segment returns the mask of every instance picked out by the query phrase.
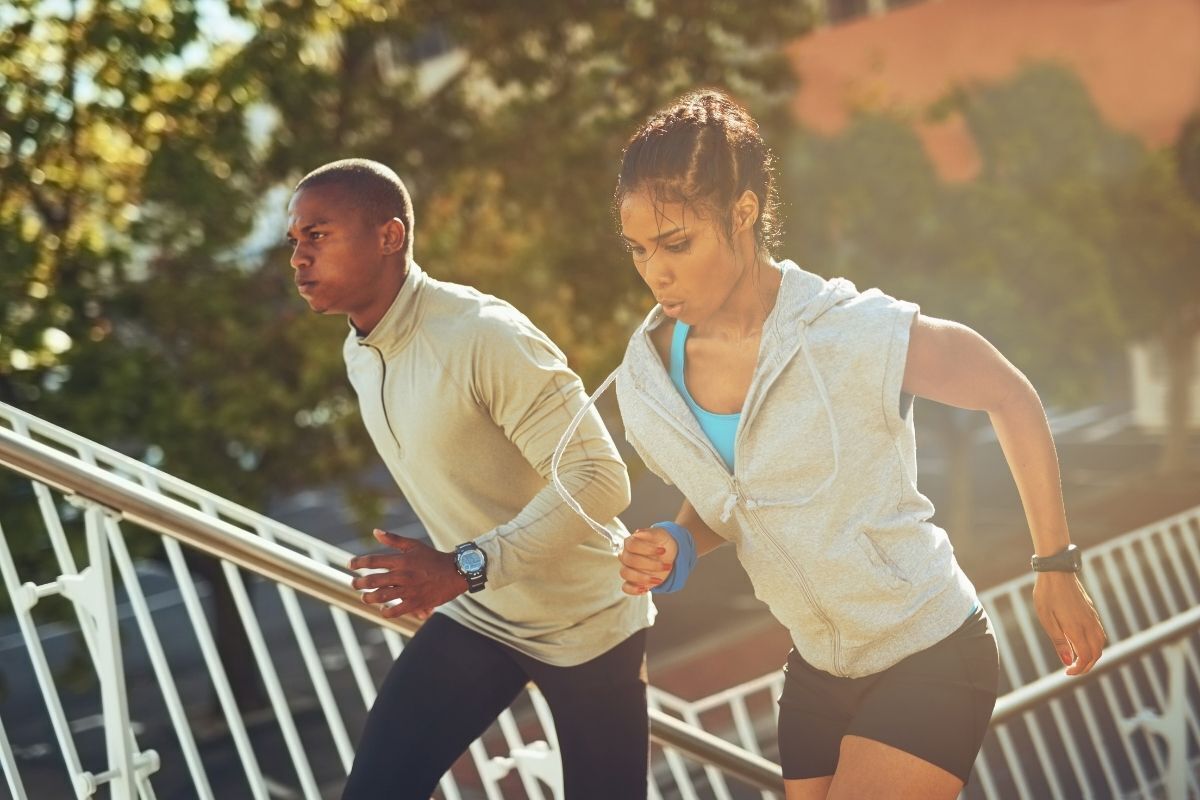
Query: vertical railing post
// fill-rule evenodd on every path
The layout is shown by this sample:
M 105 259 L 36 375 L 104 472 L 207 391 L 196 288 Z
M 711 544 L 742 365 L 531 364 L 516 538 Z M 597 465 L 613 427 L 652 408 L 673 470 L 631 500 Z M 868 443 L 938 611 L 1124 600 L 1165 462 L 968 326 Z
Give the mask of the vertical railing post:
M 62 594 L 77 606 L 82 624 L 90 625 L 97 645 L 95 665 L 101 695 L 108 769 L 101 774 L 83 773 L 78 776 L 77 793 L 82 796 L 93 795 L 100 784 L 109 783 L 114 800 L 138 800 L 138 770 L 155 771 L 159 765 L 155 751 L 138 752 L 132 733 L 112 569 L 105 529 L 105 515 L 120 518 L 120 513 L 78 496 L 68 496 L 67 501 L 84 511 L 89 566 L 79 574 L 61 577 Z
M 1186 680 L 1187 668 L 1186 662 L 1188 642 L 1186 638 L 1163 646 L 1162 650 L 1168 672 L 1168 684 L 1161 710 L 1157 712 L 1146 709 L 1121 721 L 1122 732 L 1127 735 L 1140 728 L 1161 737 L 1165 745 L 1166 755 L 1163 774 L 1161 778 L 1167 800 L 1187 800 L 1187 787 L 1188 751 L 1187 744 L 1187 716 L 1188 704 Z

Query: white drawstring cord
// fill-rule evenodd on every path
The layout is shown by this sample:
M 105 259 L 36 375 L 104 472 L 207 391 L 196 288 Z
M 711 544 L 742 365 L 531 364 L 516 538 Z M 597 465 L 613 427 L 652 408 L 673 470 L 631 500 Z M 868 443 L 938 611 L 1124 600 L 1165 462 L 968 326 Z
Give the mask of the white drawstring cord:
M 595 531 L 608 540 L 614 553 L 618 553 L 623 542 L 622 538 L 589 516 L 567 490 L 558 476 L 559 465 L 568 443 L 574 435 L 586 414 L 596 401 L 609 387 L 617 376 L 619 366 L 605 380 L 593 394 L 589 396 L 587 401 L 576 413 L 560 439 L 552 456 L 551 469 L 552 482 L 561 499 Z
M 736 484 L 725 499 L 720 516 L 722 523 L 728 523 L 739 501 L 743 501 L 747 509 L 774 506 L 796 506 L 805 504 L 824 491 L 838 476 L 840 469 L 839 451 L 840 441 L 831 403 L 825 383 L 810 354 L 806 333 L 808 324 L 802 324 L 800 329 L 801 347 L 807 365 L 823 404 L 829 424 L 834 463 L 832 471 L 818 488 L 803 498 L 788 498 L 777 500 L 743 498 Z

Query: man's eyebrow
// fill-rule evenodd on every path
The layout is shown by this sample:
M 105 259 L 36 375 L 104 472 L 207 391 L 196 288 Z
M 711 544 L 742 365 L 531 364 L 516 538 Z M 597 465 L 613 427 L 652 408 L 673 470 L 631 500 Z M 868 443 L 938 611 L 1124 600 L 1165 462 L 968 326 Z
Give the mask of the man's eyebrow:
M 318 219 L 305 225 L 300 229 L 300 233 L 305 233 L 316 227 L 329 224 L 329 221 L 325 219 Z M 291 231 L 290 227 L 288 232 L 289 236 Z
M 686 231 L 683 226 L 679 226 L 665 232 L 659 234 L 651 239 L 652 242 L 658 243 L 678 233 Z M 632 244 L 634 240 L 622 233 L 621 237 Z

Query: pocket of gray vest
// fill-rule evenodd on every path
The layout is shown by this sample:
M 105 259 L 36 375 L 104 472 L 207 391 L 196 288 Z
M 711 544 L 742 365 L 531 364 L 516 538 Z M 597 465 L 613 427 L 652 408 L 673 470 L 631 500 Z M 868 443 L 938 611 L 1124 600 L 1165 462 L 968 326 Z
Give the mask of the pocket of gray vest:
M 867 531 L 862 531 L 859 536 L 859 543 L 872 564 L 889 579 L 889 583 L 892 588 L 898 588 L 910 584 L 910 581 L 897 564 L 887 553 L 883 546 Z

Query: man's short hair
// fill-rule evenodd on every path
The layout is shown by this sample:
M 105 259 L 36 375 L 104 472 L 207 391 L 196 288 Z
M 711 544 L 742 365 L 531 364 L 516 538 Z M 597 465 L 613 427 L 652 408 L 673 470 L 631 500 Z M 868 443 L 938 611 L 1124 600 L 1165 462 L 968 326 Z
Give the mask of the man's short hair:
M 337 187 L 343 190 L 347 201 L 373 224 L 381 224 L 394 217 L 401 220 L 405 228 L 405 262 L 412 259 L 414 232 L 414 218 L 411 200 L 407 188 L 395 172 L 384 164 L 369 159 L 349 158 L 328 163 L 309 172 L 295 187 L 296 193 L 305 188 Z

